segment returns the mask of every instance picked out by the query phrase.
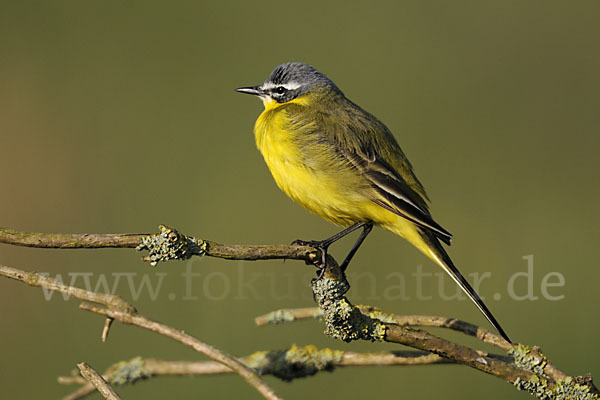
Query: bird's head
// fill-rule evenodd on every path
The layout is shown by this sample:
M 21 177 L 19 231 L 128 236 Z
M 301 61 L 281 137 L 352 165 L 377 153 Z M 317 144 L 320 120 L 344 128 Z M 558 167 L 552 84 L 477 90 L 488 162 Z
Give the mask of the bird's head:
M 289 62 L 277 66 L 263 83 L 256 86 L 242 87 L 235 90 L 239 92 L 259 96 L 263 101 L 265 107 L 276 106 L 303 97 L 310 93 L 342 93 L 335 84 L 327 77 L 309 65 L 297 62 Z

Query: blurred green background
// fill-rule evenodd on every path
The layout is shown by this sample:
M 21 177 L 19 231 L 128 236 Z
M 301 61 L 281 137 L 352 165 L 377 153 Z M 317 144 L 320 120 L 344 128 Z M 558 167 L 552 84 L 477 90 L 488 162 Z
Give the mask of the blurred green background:
M 567 373 L 599 375 L 597 262 L 599 181 L 600 5 L 597 1 L 326 2 L 158 2 L 4 1 L 0 7 L 0 225 L 22 230 L 50 232 L 152 232 L 160 222 L 197 236 L 228 243 L 287 243 L 297 238 L 322 239 L 338 230 L 290 201 L 277 189 L 253 141 L 252 126 L 263 105 L 256 99 L 234 93 L 233 88 L 262 82 L 276 64 L 291 60 L 310 63 L 333 79 L 347 96 L 382 119 L 396 135 L 430 194 L 435 217 L 456 236 L 450 253 L 465 274 L 490 272 L 478 289 L 514 341 L 541 346 L 550 359 Z M 115 291 L 135 304 L 143 314 L 172 325 L 235 355 L 307 344 L 359 351 L 399 349 L 387 344 L 341 343 L 322 335 L 323 325 L 315 321 L 257 329 L 253 317 L 278 308 L 312 306 L 309 281 L 313 271 L 299 262 L 237 263 L 208 258 L 150 268 L 131 250 L 41 250 L 0 245 L 0 264 L 61 275 L 67 281 L 77 273 L 88 273 L 93 289 L 102 275 L 113 285 L 116 273 L 138 273 L 131 280 L 138 287 L 143 275 L 159 288 L 155 298 L 145 289 L 136 300 L 123 276 Z M 0 278 L 0 387 L 10 398 L 58 398 L 74 388 L 57 385 L 56 376 L 67 374 L 84 359 L 100 371 L 117 361 L 139 355 L 174 360 L 202 359 L 196 353 L 161 336 L 116 323 L 106 345 L 99 340 L 103 319 L 77 309 L 78 300 L 64 301 L 59 294 L 46 301 L 41 290 Z M 441 288 L 437 276 L 423 278 L 422 292 L 431 298 L 419 300 L 414 272 L 439 273 L 438 269 L 419 252 L 391 234 L 377 229 L 359 252 L 350 270 L 352 300 L 404 314 L 433 314 L 457 317 L 490 327 L 471 302 L 442 299 L 456 290 L 447 278 Z M 290 383 L 266 378 L 286 399 L 321 398 L 334 390 L 341 398 L 363 398 L 373 392 L 416 398 L 529 398 L 496 378 L 459 366 L 349 368 Z M 259 398 L 238 376 L 195 378 L 161 378 L 117 389 L 124 398 Z M 527 271 L 527 255 L 533 255 L 532 294 L 538 300 L 518 300 L 508 292 L 513 274 Z M 562 274 L 565 286 L 549 287 L 548 293 L 563 299 L 550 301 L 540 290 L 545 275 L 555 272 Z M 515 294 L 526 295 L 530 284 L 523 275 L 513 280 Z M 188 268 L 196 274 L 188 294 L 182 273 Z M 331 249 L 339 260 L 352 240 Z M 466 337 L 437 331 L 466 344 L 478 344 Z M 399 272 L 405 279 L 406 289 L 398 296 Z M 82 274 L 74 284 L 85 286 Z

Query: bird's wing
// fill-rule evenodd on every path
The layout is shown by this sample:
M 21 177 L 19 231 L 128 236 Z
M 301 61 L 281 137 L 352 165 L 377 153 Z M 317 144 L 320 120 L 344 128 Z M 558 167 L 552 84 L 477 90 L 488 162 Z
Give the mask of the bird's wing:
M 415 175 L 411 165 L 393 136 L 387 127 L 375 117 L 351 102 L 351 107 L 343 109 L 348 110 L 348 115 L 320 115 L 326 120 L 322 126 L 331 127 L 321 132 L 322 137 L 355 168 L 364 176 L 369 184 L 375 191 L 372 201 L 386 209 L 409 220 L 419 226 L 429 230 L 437 237 L 449 245 L 452 235 L 432 219 L 427 203 L 427 196 L 423 187 Z
M 379 196 L 372 199 L 373 202 L 392 212 L 405 218 L 419 226 L 430 230 L 434 235 L 449 245 L 452 235 L 442 227 L 434 221 L 430 214 L 424 199 L 419 196 L 398 173 L 398 172 L 385 161 L 376 156 L 366 157 L 362 154 L 345 149 L 341 151 L 345 158 L 365 176 L 373 188 Z

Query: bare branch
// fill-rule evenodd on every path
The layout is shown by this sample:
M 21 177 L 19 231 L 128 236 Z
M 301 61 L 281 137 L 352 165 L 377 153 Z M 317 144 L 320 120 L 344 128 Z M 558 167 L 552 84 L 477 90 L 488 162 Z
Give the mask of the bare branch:
M 280 399 L 273 389 L 264 382 L 257 373 L 230 355 L 207 344 L 183 332 L 161 323 L 149 319 L 141 315 L 101 307 L 87 303 L 81 303 L 80 309 L 93 312 L 119 321 L 126 324 L 133 325 L 155 332 L 179 342 L 210 358 L 219 362 L 227 366 L 237 373 L 260 392 L 266 399 Z
M 141 238 L 148 235 L 142 234 L 73 234 L 51 233 L 39 233 L 18 231 L 7 228 L 0 228 L 0 243 L 4 243 L 21 246 L 43 248 L 60 248 L 65 249 L 88 248 L 136 248 L 141 242 Z
M 90 366 L 87 363 L 83 362 L 76 365 L 80 371 L 81 375 L 95 387 L 97 391 L 101 393 L 104 398 L 108 400 L 120 400 L 121 398 L 105 380 Z
M 57 291 L 79 299 L 105 305 L 106 306 L 116 310 L 122 310 L 128 312 L 135 312 L 135 308 L 120 297 L 119 296 L 102 293 L 98 293 L 71 286 L 66 285 L 54 279 L 35 272 L 28 272 L 16 268 L 0 265 L 0 275 L 23 282 L 31 286 L 44 288 L 50 290 Z

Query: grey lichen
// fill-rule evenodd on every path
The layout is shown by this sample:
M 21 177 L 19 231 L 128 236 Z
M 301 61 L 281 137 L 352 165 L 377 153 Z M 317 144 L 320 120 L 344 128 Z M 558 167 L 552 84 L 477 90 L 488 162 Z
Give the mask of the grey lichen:
M 141 379 L 146 379 L 150 377 L 150 375 L 145 369 L 143 360 L 140 356 L 127 361 L 122 361 L 112 366 L 107 372 L 110 377 L 109 382 L 116 385 L 131 384 Z
M 272 351 L 263 351 L 255 352 L 246 359 L 246 364 L 257 371 L 260 375 L 273 375 L 285 381 L 290 381 L 294 379 L 313 375 L 320 371 L 330 371 L 334 369 L 334 364 L 340 362 L 343 355 L 342 351 L 325 348 L 320 350 L 314 346 L 310 345 L 303 347 L 292 345 L 291 349 L 286 350 Z
M 363 314 L 358 308 L 350 303 L 344 296 L 349 287 L 348 282 L 330 279 L 326 277 L 313 280 L 312 287 L 315 299 L 323 311 L 323 315 L 326 326 L 325 333 L 330 336 L 348 342 L 355 340 L 384 341 L 385 336 L 386 326 L 380 321 Z
M 205 241 L 184 235 L 172 228 L 163 225 L 159 225 L 160 233 L 142 238 L 141 243 L 136 249 L 139 251 L 146 250 L 149 252 L 148 258 L 152 266 L 156 266 L 158 262 L 172 260 L 183 260 L 191 258 L 194 255 L 201 256 L 205 254 L 208 245 Z

